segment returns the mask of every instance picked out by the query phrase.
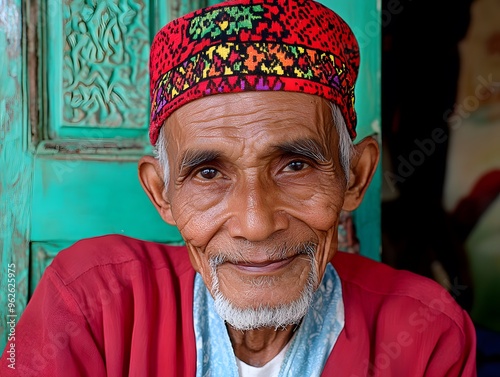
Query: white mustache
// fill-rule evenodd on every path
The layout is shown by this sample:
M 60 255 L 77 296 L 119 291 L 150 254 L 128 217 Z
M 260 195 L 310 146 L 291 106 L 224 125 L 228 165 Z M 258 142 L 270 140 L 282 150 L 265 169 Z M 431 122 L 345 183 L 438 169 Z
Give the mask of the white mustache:
M 317 243 L 310 241 L 303 242 L 293 245 L 288 245 L 286 244 L 272 247 L 264 251 L 268 262 L 282 260 L 297 255 L 301 255 L 312 256 L 316 253 L 318 245 Z M 227 251 L 221 251 L 209 258 L 209 265 L 213 270 L 222 264 L 228 262 L 236 264 L 240 264 L 252 262 L 247 259 L 247 256 L 252 248 L 251 246 L 245 248 L 245 250 L 233 248 L 233 250 Z

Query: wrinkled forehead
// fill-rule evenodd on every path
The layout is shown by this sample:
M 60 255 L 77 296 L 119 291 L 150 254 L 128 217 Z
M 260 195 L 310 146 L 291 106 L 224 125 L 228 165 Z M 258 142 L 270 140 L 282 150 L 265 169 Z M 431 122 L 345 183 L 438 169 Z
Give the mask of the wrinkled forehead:
M 204 97 L 180 107 L 165 122 L 165 134 L 168 144 L 184 144 L 197 145 L 214 143 L 225 140 L 230 141 L 257 139 L 263 143 L 267 142 L 272 143 L 281 140 L 304 139 L 314 139 L 318 143 L 330 143 L 336 131 L 333 121 L 331 104 L 321 97 L 302 93 L 280 92 L 243 92 Z

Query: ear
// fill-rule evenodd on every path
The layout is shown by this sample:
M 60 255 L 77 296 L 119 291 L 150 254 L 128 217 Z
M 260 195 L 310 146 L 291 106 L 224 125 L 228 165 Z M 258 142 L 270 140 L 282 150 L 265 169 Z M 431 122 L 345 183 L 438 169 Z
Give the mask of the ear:
M 144 156 L 139 160 L 138 167 L 139 180 L 142 186 L 147 195 L 157 210 L 164 221 L 171 225 L 176 225 L 172 215 L 171 206 L 167 196 L 167 191 L 164 182 L 163 172 L 157 159 L 151 156 Z
M 364 139 L 355 145 L 355 154 L 351 162 L 349 180 L 344 202 L 343 209 L 347 211 L 351 211 L 357 208 L 360 204 L 376 170 L 379 159 L 379 146 L 377 140 L 371 136 Z

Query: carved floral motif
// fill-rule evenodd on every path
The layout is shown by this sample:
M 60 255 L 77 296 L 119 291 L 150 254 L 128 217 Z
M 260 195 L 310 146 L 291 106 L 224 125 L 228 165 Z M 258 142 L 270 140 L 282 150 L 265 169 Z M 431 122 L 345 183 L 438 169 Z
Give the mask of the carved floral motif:
M 142 1 L 112 0 L 79 0 L 75 1 L 65 0 L 63 20 L 64 30 L 63 95 L 63 120 L 65 124 L 88 126 L 139 128 L 147 126 L 149 113 L 148 104 L 148 65 L 149 43 L 148 8 Z

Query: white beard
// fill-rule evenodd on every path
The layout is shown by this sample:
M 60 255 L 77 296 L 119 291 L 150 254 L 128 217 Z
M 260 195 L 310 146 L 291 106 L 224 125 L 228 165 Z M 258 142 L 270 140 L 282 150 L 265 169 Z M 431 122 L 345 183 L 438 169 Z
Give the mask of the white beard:
M 306 244 L 303 254 L 310 259 L 311 266 L 306 283 L 299 297 L 292 302 L 274 307 L 267 305 L 262 305 L 256 308 L 239 308 L 233 305 L 230 301 L 219 289 L 219 282 L 217 274 L 217 266 L 221 263 L 216 258 L 210 261 L 211 270 L 212 286 L 211 290 L 215 303 L 215 308 L 220 317 L 237 330 L 246 331 L 266 327 L 278 329 L 279 328 L 284 328 L 289 325 L 299 324 L 307 312 L 313 299 L 314 292 L 318 282 L 318 276 L 314 254 L 316 248 Z M 257 278 L 256 285 L 262 285 L 267 284 L 265 280 Z

